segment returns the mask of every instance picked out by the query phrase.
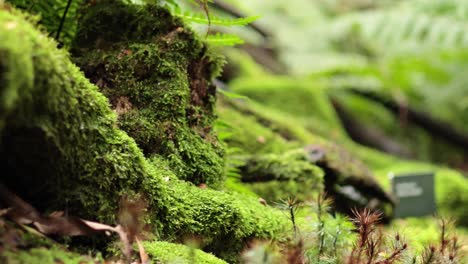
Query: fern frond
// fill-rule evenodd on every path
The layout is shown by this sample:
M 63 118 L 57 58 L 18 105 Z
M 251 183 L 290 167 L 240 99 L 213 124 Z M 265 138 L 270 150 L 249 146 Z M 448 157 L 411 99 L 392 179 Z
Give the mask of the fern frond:
M 219 33 L 212 35 L 208 35 L 205 40 L 207 43 L 213 46 L 232 46 L 240 44 L 242 44 L 245 42 L 241 38 L 236 35 L 232 34 L 228 34 Z
M 182 11 L 178 6 L 172 9 L 173 15 L 180 18 L 185 21 L 200 24 L 214 25 L 227 26 L 244 26 L 249 24 L 257 20 L 260 16 L 253 16 L 241 18 L 227 18 L 217 17 L 212 15 L 208 16 L 202 14 L 198 14 L 187 11 Z
M 426 48 L 430 48 L 447 49 L 468 47 L 468 23 L 445 16 L 430 16 L 421 13 L 416 10 L 396 10 L 385 11 L 363 12 L 341 18 L 332 23 L 332 25 L 326 29 L 331 31 L 333 36 L 342 36 L 354 31 L 366 42 L 377 44 L 387 52 L 393 50 L 420 50 Z

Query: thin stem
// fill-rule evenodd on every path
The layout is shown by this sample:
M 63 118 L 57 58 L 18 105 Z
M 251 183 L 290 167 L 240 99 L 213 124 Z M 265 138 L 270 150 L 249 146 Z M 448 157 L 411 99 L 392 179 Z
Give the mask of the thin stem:
M 55 39 L 58 41 L 65 22 L 66 17 L 72 2 L 74 1 L 72 0 L 68 0 L 66 7 L 61 19 L 58 30 L 57 31 Z

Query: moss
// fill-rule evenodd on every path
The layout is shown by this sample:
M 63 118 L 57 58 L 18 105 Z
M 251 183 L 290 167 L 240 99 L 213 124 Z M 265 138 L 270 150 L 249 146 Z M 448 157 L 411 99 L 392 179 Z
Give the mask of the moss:
M 219 105 L 217 111 L 220 119 L 226 121 L 229 125 L 230 136 L 226 140 L 228 145 L 233 148 L 238 148 L 241 154 L 254 154 L 256 153 L 261 154 L 274 153 L 279 154 L 291 149 L 299 147 L 298 143 L 290 142 L 274 131 L 270 128 L 262 124 L 258 120 L 254 115 L 247 115 L 242 113 L 236 109 L 227 105 Z
M 186 28 L 182 22 L 172 17 L 166 9 L 153 5 L 141 6 L 129 5 L 116 1 L 103 1 L 84 10 L 84 15 L 79 24 L 74 51 L 75 57 L 74 61 L 84 70 L 87 77 L 100 87 L 101 91 L 109 98 L 113 109 L 118 115 L 118 126 L 132 137 L 147 156 L 160 155 L 168 159 L 171 168 L 179 178 L 199 184 L 205 183 L 212 187 L 218 187 L 223 183 L 224 149 L 211 129 L 214 118 L 213 109 L 215 101 L 215 88 L 210 82 L 218 70 L 222 61 L 211 53 L 190 29 Z
M 307 153 L 302 149 L 287 152 L 281 155 L 274 154 L 260 155 L 248 157 L 246 163 L 241 169 L 242 181 L 249 183 L 250 188 L 267 201 L 274 202 L 290 197 L 294 197 L 302 201 L 311 199 L 315 193 L 323 190 L 323 178 L 324 174 L 322 170 L 307 159 Z
M 259 198 L 259 195 L 252 191 L 245 183 L 241 182 L 239 178 L 229 177 L 228 177 L 226 181 L 225 188 L 227 191 L 234 192 L 247 196 Z
M 234 124 L 233 135 L 227 140 L 228 146 L 239 148 L 250 154 L 263 154 L 265 149 L 271 153 L 282 154 L 289 150 L 303 147 L 310 155 L 315 156 L 314 152 L 321 153 L 322 158 L 313 161 L 325 171 L 325 184 L 329 193 L 336 193 L 339 185 L 351 185 L 357 187 L 368 199 L 377 198 L 385 203 L 391 203 L 393 199 L 390 194 L 381 188 L 371 170 L 361 161 L 359 157 L 349 150 L 353 145 L 344 137 L 342 145 L 336 144 L 304 128 L 294 115 L 290 113 L 280 112 L 273 108 L 264 106 L 254 102 L 237 102 L 230 100 L 220 107 L 219 114 L 226 122 Z M 259 143 L 257 137 L 267 135 Z M 222 108 L 232 109 L 227 110 Z
M 231 87 L 235 92 L 242 94 L 273 109 L 275 109 L 294 116 L 297 124 L 303 126 L 316 134 L 327 137 L 332 140 L 343 138 L 345 134 L 328 98 L 325 90 L 316 80 L 315 82 L 307 79 L 295 79 L 288 77 L 273 77 L 263 76 L 265 77 L 245 78 L 238 79 L 232 82 Z
M 23 10 L 29 14 L 35 15 L 35 19 L 44 31 L 47 31 L 49 36 L 57 36 L 57 32 L 60 27 L 62 17 L 68 1 L 62 1 L 46 0 L 38 2 L 33 2 L 25 0 L 5 0 L 16 8 Z M 79 6 L 83 4 L 83 0 L 71 1 L 68 8 L 67 15 L 64 19 L 59 38 L 57 40 L 60 44 L 60 46 L 69 47 L 76 31 L 76 17 L 78 13 Z
M 0 228 L 0 263 L 23 264 L 43 264 L 41 263 L 49 264 L 62 263 L 66 264 L 85 263 L 96 263 L 104 261 L 99 257 L 94 257 L 82 255 L 72 252 L 31 228 L 25 225 L 21 226 L 8 221 L 2 218 Z
M 224 101 L 218 105 L 218 110 L 220 118 L 230 124 L 235 128 L 231 131 L 235 134 L 226 141 L 231 145 L 233 141 L 235 146 L 247 150 L 251 153 L 280 153 L 284 151 L 301 147 L 310 144 L 324 144 L 328 142 L 325 138 L 313 133 L 305 128 L 300 121 L 292 115 L 271 107 L 266 106 L 252 100 L 246 101 L 236 101 L 229 99 L 224 99 Z M 259 138 L 264 147 L 260 144 L 254 142 L 253 138 Z M 248 144 L 254 144 L 254 147 L 249 147 Z
M 206 253 L 201 250 L 178 244 L 174 244 L 165 242 L 160 242 L 156 241 L 154 242 L 145 242 L 144 247 L 147 252 L 152 260 L 158 263 L 184 263 L 188 264 L 195 263 L 218 264 L 222 264 L 226 262 L 210 254 Z
M 96 260 L 91 257 L 87 256 L 83 256 L 75 253 L 69 252 L 61 248 L 57 247 L 53 247 L 51 248 L 33 248 L 28 250 L 14 251 L 5 252 L 3 256 L 4 263 L 15 264 L 54 264 L 58 263 L 69 264 L 88 264 L 99 263 L 103 260 Z M 0 261 L 2 258 L 0 256 Z
M 177 179 L 172 169 L 171 159 L 155 154 L 150 160 L 146 159 L 134 140 L 118 128 L 117 116 L 111 109 L 108 99 L 98 91 L 70 61 L 68 54 L 55 48 L 56 43 L 45 37 L 19 16 L 0 9 L 0 52 L 8 55 L 0 58 L 0 65 L 6 65 L 7 72 L 18 78 L 32 76 L 34 82 L 27 86 L 17 86 L 16 80 L 5 79 L 2 71 L 0 79 L 7 80 L 6 85 L 0 87 L 0 94 L 16 89 L 17 96 L 12 98 L 7 112 L 1 117 L 4 124 L 1 133 L 0 149 L 2 181 L 17 193 L 42 211 L 67 210 L 68 214 L 111 224 L 115 223 L 119 200 L 122 195 L 140 194 L 148 199 L 148 222 L 154 230 L 158 230 L 162 238 L 173 239 L 186 235 L 202 235 L 206 243 L 204 249 L 233 261 L 248 240 L 256 238 L 269 238 L 280 235 L 287 224 L 281 213 L 271 208 L 266 208 L 255 199 L 197 187 Z M 30 63 L 32 67 L 21 68 L 3 59 L 18 56 L 18 60 Z M 22 53 L 15 52 L 22 49 Z
M 234 192 L 226 193 L 208 189 L 194 188 L 191 184 L 177 181 L 168 181 L 168 196 L 165 202 L 167 206 L 162 227 L 164 234 L 162 238 L 172 240 L 196 235 L 201 237 L 205 246 L 203 249 L 209 252 L 214 252 L 220 257 L 230 262 L 236 262 L 239 253 L 250 239 L 266 239 L 277 238 L 282 235 L 289 224 L 286 217 L 279 211 L 260 204 L 257 198 Z

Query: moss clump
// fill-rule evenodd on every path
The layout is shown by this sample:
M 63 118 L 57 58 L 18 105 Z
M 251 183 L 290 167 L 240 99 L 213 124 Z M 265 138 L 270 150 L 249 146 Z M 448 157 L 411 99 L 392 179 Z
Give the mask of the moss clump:
M 1 131 L 0 149 L 2 180 L 8 187 L 42 211 L 66 210 L 69 214 L 110 224 L 115 223 L 121 195 L 139 194 L 148 199 L 148 222 L 154 230 L 158 230 L 162 238 L 173 239 L 186 235 L 202 235 L 206 243 L 204 249 L 234 261 L 248 240 L 256 238 L 269 238 L 280 235 L 287 222 L 280 212 L 263 206 L 254 199 L 212 190 L 198 188 L 189 183 L 179 181 L 169 166 L 170 160 L 156 155 L 150 160 L 146 159 L 134 140 L 118 128 L 116 114 L 111 110 L 108 99 L 98 91 L 69 60 L 68 54 L 55 48 L 56 44 L 36 30 L 20 16 L 0 8 L 0 53 L 7 55 L 0 57 L 0 64 L 7 70 L 0 72 L 0 78 L 6 84 L 0 87 L 1 103 L 9 101 L 8 107 L 1 117 L 4 125 Z M 5 78 L 6 73 L 19 79 L 32 78 L 33 82 L 18 85 L 18 81 Z M 23 61 L 31 66 L 20 67 L 14 61 Z M 6 97 L 5 94 L 16 94 L 16 97 Z
M 212 129 L 212 124 L 215 118 L 213 111 L 216 90 L 211 81 L 223 61 L 216 56 L 211 55 L 206 46 L 179 20 L 171 16 L 167 10 L 156 5 L 130 5 L 117 1 L 102 1 L 82 11 L 84 15 L 80 21 L 74 49 L 75 61 L 91 81 L 95 83 L 111 102 L 113 110 L 118 114 L 118 126 L 132 137 L 147 157 L 158 155 L 168 160 L 171 168 L 179 178 L 198 184 L 205 183 L 212 187 L 219 187 L 223 181 L 224 151 Z
M 157 241 L 153 242 L 145 242 L 144 247 L 147 252 L 152 260 L 158 263 L 173 263 L 190 264 L 195 263 L 218 264 L 225 264 L 228 263 L 210 254 L 204 252 L 198 249 L 193 248 L 179 244 L 175 244 L 164 242 L 160 242 Z
M 249 184 L 250 188 L 266 200 L 275 202 L 290 197 L 294 197 L 302 201 L 311 199 L 315 193 L 323 189 L 323 171 L 317 166 L 312 163 L 307 159 L 307 155 L 304 150 L 300 149 L 299 150 L 289 151 L 281 155 L 273 154 L 262 155 L 247 157 L 245 165 L 241 168 L 240 172 L 242 176 L 241 180 Z

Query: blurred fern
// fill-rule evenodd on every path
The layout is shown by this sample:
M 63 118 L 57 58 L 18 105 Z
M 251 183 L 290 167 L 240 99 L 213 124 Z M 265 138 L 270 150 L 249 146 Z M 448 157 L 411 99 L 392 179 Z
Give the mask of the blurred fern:
M 208 0 L 190 0 L 189 2 L 195 3 L 203 10 L 205 14 L 200 14 L 192 12 L 193 11 L 183 10 L 178 4 L 173 1 L 168 2 L 172 7 L 169 8 L 174 16 L 181 18 L 184 22 L 199 24 L 208 25 L 208 29 L 206 38 L 206 42 L 213 46 L 232 46 L 245 43 L 239 36 L 233 34 L 219 33 L 213 34 L 209 34 L 210 29 L 212 25 L 227 27 L 234 26 L 245 26 L 253 22 L 259 18 L 258 16 L 253 16 L 241 18 L 227 18 L 216 16 L 210 13 L 208 9 L 208 2 L 213 2 Z
M 253 16 L 242 18 L 225 18 L 207 14 L 205 15 L 193 13 L 189 11 L 183 11 L 179 6 L 175 6 L 172 10 L 173 14 L 178 17 L 185 21 L 190 22 L 201 24 L 215 25 L 228 26 L 244 26 L 249 24 L 253 22 L 259 18 L 258 16 Z
M 75 34 L 78 10 L 81 5 L 85 3 L 85 0 L 8 0 L 6 1 L 18 8 L 39 16 L 39 22 L 47 31 L 51 37 L 55 37 L 60 44 L 68 47 Z M 145 4 L 149 3 L 158 4 L 165 4 L 171 11 L 173 15 L 180 18 L 187 23 L 203 24 L 208 26 L 215 25 L 226 27 L 231 26 L 244 26 L 258 19 L 258 17 L 254 16 L 242 18 L 225 18 L 212 15 L 209 11 L 208 4 L 213 0 L 188 0 L 184 1 L 168 0 L 161 1 L 155 0 L 126 0 L 134 4 Z M 233 46 L 244 42 L 241 38 L 233 34 L 217 33 L 213 35 L 207 35 L 206 42 L 214 46 Z M 205 15 L 186 10 L 182 10 L 180 4 L 186 2 L 195 4 L 204 11 Z
M 217 33 L 213 35 L 208 35 L 206 38 L 206 42 L 213 46 L 232 46 L 245 43 L 243 42 L 245 41 L 238 36 L 234 34 Z
M 458 21 L 450 17 L 442 16 L 433 17 L 426 14 L 420 13 L 415 10 L 402 10 L 397 9 L 388 11 L 386 10 L 381 11 L 365 12 L 357 13 L 340 18 L 331 23 L 331 39 L 336 38 L 336 36 L 344 36 L 354 33 L 354 36 L 359 35 L 365 42 L 378 44 L 383 52 L 401 51 L 408 50 L 412 51 L 427 48 L 435 48 L 439 49 L 468 47 L 468 23 L 464 21 Z

